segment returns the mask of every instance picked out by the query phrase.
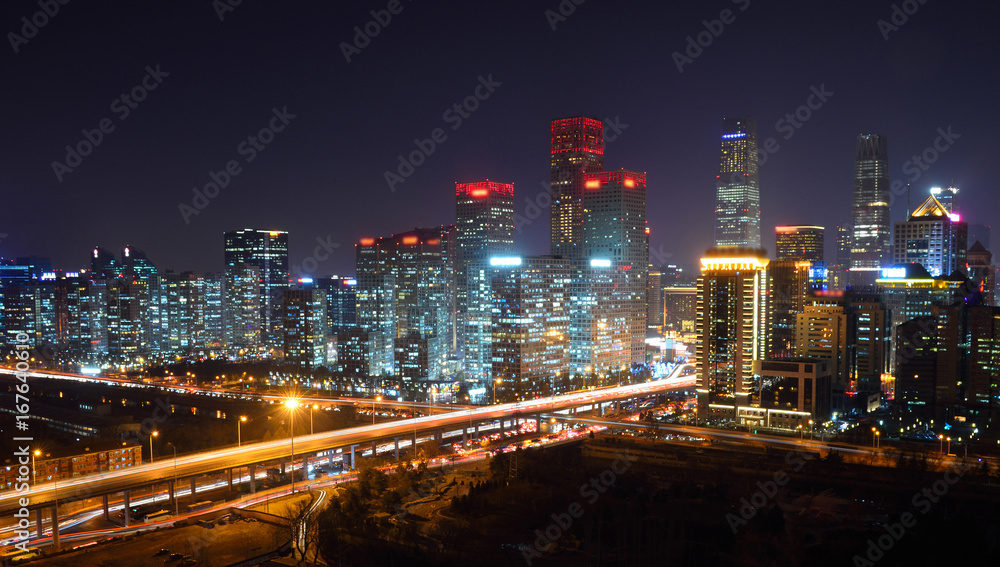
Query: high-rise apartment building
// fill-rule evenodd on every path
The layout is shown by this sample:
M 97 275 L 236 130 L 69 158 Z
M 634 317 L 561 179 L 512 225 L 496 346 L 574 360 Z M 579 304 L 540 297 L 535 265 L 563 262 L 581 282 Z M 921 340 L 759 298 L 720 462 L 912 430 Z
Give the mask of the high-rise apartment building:
M 873 286 L 884 264 L 888 263 L 891 256 L 890 199 L 887 141 L 885 135 L 863 134 L 858 137 L 855 165 L 852 211 L 851 261 L 849 279 L 852 286 Z
M 583 117 L 574 117 L 552 120 L 550 130 L 550 191 L 551 195 L 550 226 L 550 253 L 572 259 L 581 258 L 580 246 L 583 227 L 582 201 L 586 174 L 604 170 L 604 125 L 601 120 Z
M 723 118 L 719 171 L 716 184 L 717 195 L 715 213 L 715 245 L 759 249 L 761 245 L 761 212 L 756 130 L 755 119 L 743 117 Z
M 227 282 L 234 277 L 240 265 L 255 266 L 259 271 L 260 330 L 264 344 L 269 348 L 281 349 L 283 332 L 280 311 L 283 291 L 290 288 L 290 280 L 288 258 L 288 233 L 284 231 L 274 231 L 250 229 L 227 231 L 224 236 L 224 249 Z

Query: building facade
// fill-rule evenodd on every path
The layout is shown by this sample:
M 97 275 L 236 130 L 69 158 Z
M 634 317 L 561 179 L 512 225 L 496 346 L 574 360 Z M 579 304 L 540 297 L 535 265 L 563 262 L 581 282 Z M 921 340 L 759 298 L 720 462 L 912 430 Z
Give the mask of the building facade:
M 854 184 L 852 204 L 852 218 L 850 286 L 873 286 L 883 266 L 891 258 L 890 195 L 887 144 L 885 135 L 863 134 L 858 137 L 854 174 Z
M 759 390 L 754 378 L 753 367 L 754 360 L 764 360 L 769 350 L 770 320 L 768 273 L 769 262 L 762 250 L 722 248 L 711 249 L 701 261 L 702 269 L 698 284 L 698 304 L 696 361 L 698 372 L 697 400 L 699 420 L 739 423 L 747 421 L 757 422 L 757 412 L 748 410 L 755 404 L 754 392 Z
M 761 212 L 756 130 L 755 119 L 744 117 L 723 118 L 720 162 L 716 185 L 715 232 L 715 245 L 759 249 L 761 245 L 761 231 L 760 224 Z
M 550 250 L 552 255 L 559 255 L 571 259 L 581 258 L 580 248 L 583 226 L 583 210 L 582 201 L 586 174 L 604 170 L 604 123 L 600 120 L 581 116 L 552 120 L 550 128 L 550 191 L 551 199 L 550 222 Z

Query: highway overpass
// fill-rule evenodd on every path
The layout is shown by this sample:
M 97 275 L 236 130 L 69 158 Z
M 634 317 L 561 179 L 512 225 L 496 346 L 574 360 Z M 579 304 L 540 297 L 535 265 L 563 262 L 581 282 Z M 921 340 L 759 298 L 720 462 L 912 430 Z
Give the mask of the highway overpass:
M 58 502 L 103 497 L 106 511 L 108 494 L 122 493 L 128 509 L 129 491 L 158 484 L 167 484 L 171 496 L 177 483 L 187 479 L 193 489 L 199 476 L 210 473 L 228 472 L 231 483 L 234 469 L 249 468 L 251 492 L 255 490 L 255 469 L 262 463 L 289 460 L 328 451 L 332 462 L 334 451 L 338 449 L 351 454 L 353 463 L 354 448 L 363 445 L 373 445 L 380 440 L 394 439 L 398 450 L 399 439 L 408 437 L 414 440 L 419 432 L 434 431 L 439 441 L 444 428 L 451 427 L 473 430 L 479 423 L 499 421 L 502 428 L 508 425 L 515 428 L 519 420 L 540 419 L 541 414 L 572 411 L 585 407 L 589 408 L 617 400 L 643 397 L 657 393 L 694 387 L 695 377 L 680 375 L 688 365 L 678 367 L 669 378 L 632 385 L 590 390 L 520 402 L 453 411 L 447 413 L 295 437 L 290 439 L 257 443 L 171 458 L 121 470 L 36 485 L 26 494 L 10 490 L 0 493 L 0 511 L 14 511 L 22 508 L 19 498 L 27 496 L 30 501 L 26 509 L 36 511 L 36 519 L 41 519 L 41 509 L 50 508 L 55 526 L 58 520 Z

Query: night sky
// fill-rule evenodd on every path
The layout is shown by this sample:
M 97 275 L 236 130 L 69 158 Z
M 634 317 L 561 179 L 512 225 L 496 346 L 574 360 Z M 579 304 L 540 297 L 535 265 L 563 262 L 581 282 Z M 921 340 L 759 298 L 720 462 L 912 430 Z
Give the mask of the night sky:
M 759 0 L 688 2 L 562 1 L 566 20 L 550 23 L 545 10 L 559 14 L 559 0 L 520 2 L 402 2 L 398 13 L 347 61 L 342 46 L 391 2 L 266 2 L 247 0 L 218 16 L 226 1 L 69 2 L 23 43 L 21 19 L 41 11 L 37 0 L 5 0 L 1 6 L 4 146 L 0 150 L 0 256 L 49 255 L 57 269 L 89 267 L 88 251 L 97 244 L 118 253 L 126 243 L 143 250 L 161 270 L 222 271 L 222 232 L 243 227 L 289 230 L 292 265 L 313 254 L 318 239 L 340 244 L 313 275 L 354 274 L 353 244 L 361 238 L 454 222 L 454 182 L 486 179 L 514 183 L 519 226 L 516 243 L 524 254 L 548 253 L 548 209 L 531 210 L 548 179 L 549 120 L 582 114 L 626 125 L 606 147 L 606 167 L 647 171 L 652 262 L 693 264 L 711 242 L 721 119 L 730 114 L 757 118 L 759 143 L 776 139 L 761 168 L 764 246 L 773 254 L 775 224 L 826 225 L 828 257 L 832 252 L 834 226 L 849 221 L 855 140 L 862 131 L 888 135 L 892 181 L 921 173 L 913 186 L 914 208 L 932 187 L 955 180 L 965 221 L 1000 227 L 1000 197 L 996 173 L 998 143 L 996 11 L 989 4 L 938 0 L 895 2 L 913 13 L 885 38 L 877 21 L 892 23 L 892 1 L 766 2 Z M 440 127 L 445 140 L 392 192 L 383 176 Z M 78 144 L 103 122 L 112 131 L 60 181 L 52 162 L 66 163 L 66 146 Z M 186 222 L 179 209 L 232 160 L 240 170 Z M 679 71 L 672 53 L 686 51 L 689 37 L 710 38 L 703 20 L 718 20 L 725 9 L 729 23 Z M 831 93 L 798 129 L 778 121 L 808 102 L 813 88 Z M 465 119 L 447 111 L 492 79 L 491 91 Z M 907 161 L 933 147 L 940 130 L 953 133 L 927 171 Z M 271 124 L 284 128 L 254 155 L 242 143 Z M 132 108 L 119 98 L 144 81 L 154 87 Z M 893 221 L 904 219 L 907 195 L 898 195 L 893 206 Z M 295 116 L 274 122 L 273 108 Z

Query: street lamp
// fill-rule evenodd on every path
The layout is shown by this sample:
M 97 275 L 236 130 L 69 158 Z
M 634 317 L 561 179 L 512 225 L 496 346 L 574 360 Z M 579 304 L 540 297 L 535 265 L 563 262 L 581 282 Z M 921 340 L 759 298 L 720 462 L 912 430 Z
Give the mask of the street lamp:
M 40 456 L 42 451 L 36 449 L 32 455 L 32 467 L 33 485 L 37 479 L 37 471 L 35 463 L 35 457 Z
M 310 408 L 310 434 L 314 434 L 313 423 L 313 410 L 318 409 L 318 404 L 313 404 Z
M 950 455 L 950 443 L 951 439 L 950 437 L 946 437 L 947 445 L 947 451 L 946 455 Z
M 247 421 L 247 416 L 240 416 L 238 422 L 238 447 L 242 446 L 241 445 L 241 424 Z
M 814 423 L 812 419 L 808 420 L 808 422 L 810 426 L 810 439 L 813 440 L 814 427 Z
M 382 400 L 382 396 L 377 396 L 377 397 L 373 399 L 373 406 L 372 410 L 373 418 L 373 425 L 375 425 L 375 402 L 378 401 L 380 402 Z
M 802 424 L 799 424 L 797 427 L 800 433 L 800 440 L 803 439 L 803 428 Z
M 153 431 L 150 436 L 149 443 L 150 441 L 150 463 L 153 463 L 153 438 L 158 436 L 158 431 Z
M 880 432 L 876 430 L 875 435 L 876 445 L 876 449 L 880 447 Z
M 493 391 L 493 403 L 495 406 L 497 402 L 496 399 L 496 389 L 497 385 L 501 383 L 501 380 L 502 379 L 498 378 L 494 380 Z
M 291 463 L 291 467 L 290 468 L 292 481 L 291 488 L 291 492 L 294 493 L 295 479 L 294 467 L 295 463 L 294 438 L 294 418 L 295 410 L 298 406 L 300 402 L 290 399 L 285 402 L 286 407 L 289 409 L 290 415 Z
M 944 450 L 943 443 L 944 438 L 943 434 L 939 434 L 939 453 L 943 454 L 943 448 Z
M 173 449 L 174 468 L 173 481 L 173 497 L 175 508 L 175 517 L 179 515 L 178 508 L 178 501 L 176 492 L 177 490 L 176 480 L 177 478 L 177 461 L 176 448 L 171 441 L 166 443 Z

